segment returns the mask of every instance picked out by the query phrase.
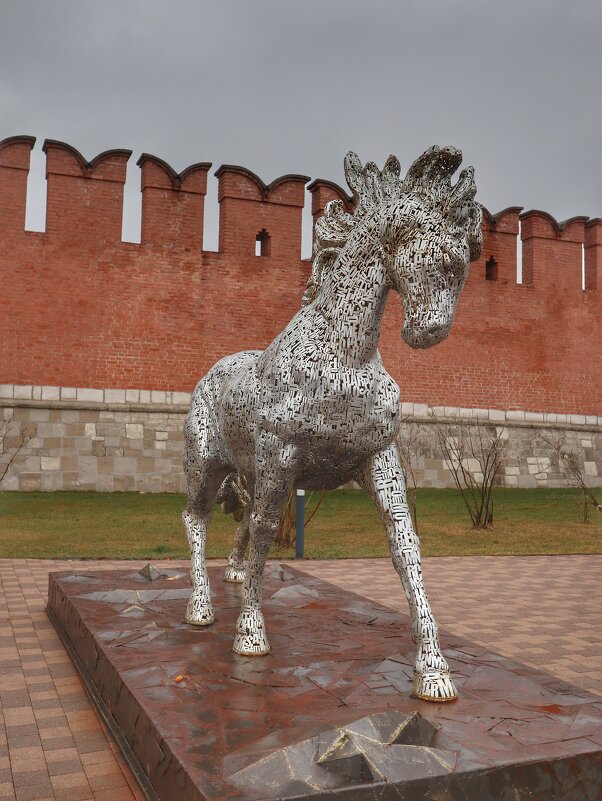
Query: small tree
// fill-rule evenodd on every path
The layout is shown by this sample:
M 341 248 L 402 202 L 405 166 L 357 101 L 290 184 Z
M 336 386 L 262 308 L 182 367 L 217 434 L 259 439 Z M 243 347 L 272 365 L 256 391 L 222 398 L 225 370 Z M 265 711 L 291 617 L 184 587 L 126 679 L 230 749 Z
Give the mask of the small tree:
M 413 419 L 414 418 L 402 418 L 400 430 L 396 442 L 397 448 L 405 475 L 409 507 L 415 531 L 419 534 L 417 514 L 417 485 L 416 470 L 419 457 L 424 448 L 424 427 Z
M 17 444 L 10 447 L 5 447 L 6 440 L 11 432 L 11 424 L 13 421 L 4 420 L 0 422 L 0 485 L 1 485 L 11 466 L 25 445 L 31 438 L 31 432 L 24 426 L 20 426 L 16 439 L 17 439 Z
M 577 454 L 567 446 L 564 437 L 556 437 L 541 435 L 541 437 L 553 450 L 559 469 L 567 478 L 569 485 L 578 488 L 580 492 L 579 497 L 582 514 L 582 522 L 586 524 L 589 520 L 589 510 L 591 506 L 597 511 L 602 512 L 602 506 L 587 485 Z
M 503 454 L 506 444 L 505 431 L 476 421 L 469 423 L 465 418 L 457 417 L 451 422 L 443 422 L 431 411 L 430 416 L 433 422 L 440 447 L 457 488 L 460 492 L 474 527 L 483 529 L 493 525 L 493 487 L 501 465 Z

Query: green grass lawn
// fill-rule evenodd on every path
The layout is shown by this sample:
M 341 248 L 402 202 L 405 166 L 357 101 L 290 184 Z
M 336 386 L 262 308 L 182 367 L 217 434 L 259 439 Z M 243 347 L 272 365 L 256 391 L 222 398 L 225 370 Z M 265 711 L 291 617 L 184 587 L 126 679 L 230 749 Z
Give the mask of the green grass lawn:
M 21 558 L 85 557 L 130 558 L 188 557 L 187 546 L 180 516 L 185 501 L 184 496 L 175 494 L 68 492 L 39 493 L 2 492 L 0 496 L 0 557 Z M 602 514 L 592 509 L 589 524 L 581 524 L 577 490 L 571 489 L 499 489 L 495 491 L 494 528 L 484 531 L 473 530 L 457 490 L 423 489 L 418 494 L 418 517 L 423 554 L 429 556 L 498 554 L 602 553 Z M 372 557 L 389 555 L 385 535 L 370 498 L 362 491 L 338 491 L 328 493 L 316 515 L 306 529 L 305 552 L 307 558 Z M 207 549 L 208 557 L 227 557 L 236 523 L 217 509 L 210 526 Z M 272 555 L 281 558 L 293 556 L 293 549 L 273 550 Z

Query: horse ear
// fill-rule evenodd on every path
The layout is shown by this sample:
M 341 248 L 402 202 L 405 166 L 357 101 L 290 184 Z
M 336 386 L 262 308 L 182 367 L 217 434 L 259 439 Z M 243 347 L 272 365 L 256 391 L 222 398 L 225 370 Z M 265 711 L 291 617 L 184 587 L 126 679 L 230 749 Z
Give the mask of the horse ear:
M 364 175 L 362 165 L 356 153 L 349 151 L 345 157 L 344 162 L 344 169 L 347 182 L 356 196 L 361 196 L 364 185 Z

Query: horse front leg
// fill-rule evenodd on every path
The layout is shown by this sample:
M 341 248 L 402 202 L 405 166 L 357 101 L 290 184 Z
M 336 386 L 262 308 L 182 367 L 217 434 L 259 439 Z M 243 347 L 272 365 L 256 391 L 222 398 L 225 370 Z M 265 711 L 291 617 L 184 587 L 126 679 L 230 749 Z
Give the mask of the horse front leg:
M 393 564 L 401 580 L 409 605 L 413 627 L 413 639 L 417 646 L 417 655 L 414 669 L 413 692 L 418 698 L 428 701 L 452 701 L 459 696 L 451 678 L 449 667 L 440 649 L 437 625 L 424 587 L 418 538 L 414 530 L 407 502 L 405 480 L 396 447 L 392 445 L 369 459 L 360 477 L 360 482 L 373 497 L 387 533 Z
M 253 506 L 248 526 L 250 544 L 242 595 L 241 611 L 237 623 L 233 651 L 244 656 L 256 656 L 267 655 L 270 651 L 262 609 L 262 578 L 269 550 L 275 538 L 283 509 L 294 483 L 293 460 L 294 449 L 290 446 L 281 446 L 270 437 L 266 437 L 267 442 L 259 442 L 257 461 L 259 468 L 256 478 Z

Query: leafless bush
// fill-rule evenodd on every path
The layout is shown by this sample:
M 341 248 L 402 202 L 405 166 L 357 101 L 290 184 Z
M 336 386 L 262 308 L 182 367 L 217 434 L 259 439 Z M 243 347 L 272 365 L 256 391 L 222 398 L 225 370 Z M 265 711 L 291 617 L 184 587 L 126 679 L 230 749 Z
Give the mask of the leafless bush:
M 402 418 L 400 432 L 396 441 L 397 448 L 404 471 L 406 482 L 409 507 L 415 531 L 419 533 L 417 513 L 417 484 L 416 471 L 419 457 L 424 449 L 425 441 L 424 427 L 412 418 Z
M 583 471 L 580 465 L 580 461 L 576 453 L 568 447 L 564 437 L 554 437 L 550 435 L 542 434 L 541 438 L 553 451 L 560 472 L 566 476 L 568 484 L 580 490 L 579 499 L 581 510 L 581 521 L 586 524 L 589 520 L 589 514 L 590 506 L 602 513 L 602 506 L 587 485 Z
M 296 536 L 296 490 L 293 490 L 291 493 L 282 513 L 275 540 L 276 547 L 282 548 L 290 546 L 295 542 Z M 306 528 L 313 518 L 318 510 L 325 496 L 325 492 L 323 491 L 318 494 L 318 498 L 315 506 L 304 518 L 304 528 Z M 310 505 L 315 493 L 311 491 L 304 499 L 306 509 L 310 509 Z
M 457 417 L 452 422 L 442 421 L 432 411 L 430 415 L 433 422 L 441 450 L 446 461 L 446 465 L 452 475 L 455 484 L 461 494 L 474 527 L 482 529 L 493 525 L 493 487 L 500 468 L 506 441 L 505 431 L 492 426 L 469 422 L 464 418 Z
M 17 435 L 13 435 L 11 430 L 15 424 L 14 421 L 4 420 L 0 422 L 0 485 L 1 485 L 11 466 L 23 448 L 30 439 L 32 435 L 30 430 L 24 426 L 19 426 Z M 16 444 L 7 447 L 6 442 L 10 435 L 11 439 L 16 438 Z

